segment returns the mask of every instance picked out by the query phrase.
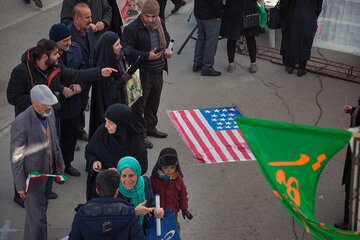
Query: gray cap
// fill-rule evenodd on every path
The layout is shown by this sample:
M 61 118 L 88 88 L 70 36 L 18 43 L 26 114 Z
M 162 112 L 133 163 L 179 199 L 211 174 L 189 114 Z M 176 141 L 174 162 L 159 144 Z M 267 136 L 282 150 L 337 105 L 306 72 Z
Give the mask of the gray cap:
M 40 84 L 41 85 L 36 85 L 31 89 L 30 94 L 31 100 L 37 102 L 41 104 L 48 105 L 55 105 L 58 101 L 58 99 L 56 97 L 46 85 Z

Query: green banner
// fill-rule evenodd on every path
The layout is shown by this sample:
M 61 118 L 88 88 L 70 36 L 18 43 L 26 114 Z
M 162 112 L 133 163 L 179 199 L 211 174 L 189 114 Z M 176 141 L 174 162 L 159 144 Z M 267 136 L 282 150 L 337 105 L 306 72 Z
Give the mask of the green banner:
M 315 238 L 321 240 L 349 240 L 360 239 L 360 235 L 358 232 L 346 231 L 327 225 L 316 220 L 314 210 L 316 190 L 319 178 L 323 169 L 331 158 L 348 143 L 352 135 L 351 132 L 340 130 L 269 121 L 242 117 L 236 120 L 265 177 L 276 195 L 283 205 L 302 227 Z

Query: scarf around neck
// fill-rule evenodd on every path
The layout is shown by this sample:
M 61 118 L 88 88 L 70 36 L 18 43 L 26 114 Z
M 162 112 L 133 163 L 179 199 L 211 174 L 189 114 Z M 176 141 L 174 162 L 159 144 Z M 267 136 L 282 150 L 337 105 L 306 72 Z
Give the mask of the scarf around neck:
M 146 22 L 144 19 L 143 14 L 140 15 L 141 20 L 146 28 L 150 29 L 151 30 L 156 30 L 158 34 L 159 39 L 160 47 L 162 47 L 166 48 L 166 41 L 163 27 L 162 26 L 161 21 L 159 15 L 157 18 L 154 22 L 150 23 L 146 23 Z
M 176 170 L 171 176 L 169 176 L 165 175 L 159 168 L 157 172 L 157 173 L 160 178 L 171 180 L 175 180 L 178 176 L 178 174 Z

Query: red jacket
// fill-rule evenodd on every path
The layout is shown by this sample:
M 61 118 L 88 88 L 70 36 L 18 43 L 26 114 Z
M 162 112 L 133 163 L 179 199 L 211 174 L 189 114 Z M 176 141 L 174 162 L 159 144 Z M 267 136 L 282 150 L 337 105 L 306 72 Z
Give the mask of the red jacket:
M 188 201 L 186 187 L 182 178 L 180 175 L 174 180 L 165 179 L 161 178 L 156 175 L 150 177 L 151 184 L 154 194 L 160 194 L 160 206 L 165 210 L 170 209 L 177 214 L 181 208 L 183 210 L 188 209 Z

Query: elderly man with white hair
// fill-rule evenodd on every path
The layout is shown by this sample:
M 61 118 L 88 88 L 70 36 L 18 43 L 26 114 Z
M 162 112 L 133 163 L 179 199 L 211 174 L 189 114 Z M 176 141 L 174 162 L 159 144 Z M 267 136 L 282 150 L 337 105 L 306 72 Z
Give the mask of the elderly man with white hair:
M 46 212 L 50 191 L 47 185 L 51 182 L 47 177 L 38 179 L 30 183 L 26 192 L 25 184 L 27 176 L 30 172 L 35 171 L 44 174 L 63 174 L 65 168 L 56 133 L 54 110 L 52 108 L 58 101 L 51 91 L 46 85 L 41 84 L 33 87 L 30 92 L 30 96 L 32 105 L 18 115 L 12 124 L 11 129 L 10 156 L 11 166 L 16 189 L 21 198 L 25 199 L 26 221 L 25 219 L 24 240 L 30 239 L 47 240 L 47 227 Z

